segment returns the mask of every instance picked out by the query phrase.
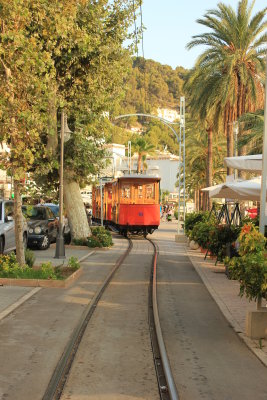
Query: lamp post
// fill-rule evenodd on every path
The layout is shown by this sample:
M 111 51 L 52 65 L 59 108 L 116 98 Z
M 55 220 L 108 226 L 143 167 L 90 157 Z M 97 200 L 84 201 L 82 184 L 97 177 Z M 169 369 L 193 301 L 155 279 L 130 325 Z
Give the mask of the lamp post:
M 261 199 L 260 214 L 259 229 L 262 234 L 264 234 L 265 230 L 265 225 L 267 225 L 267 219 L 266 200 L 267 178 L 267 54 L 266 56 L 266 65 L 265 88 L 265 95 L 264 118 L 264 127 L 263 142 L 262 165 L 262 171 L 261 190 L 261 194 L 260 201 Z
M 60 147 L 60 158 L 59 181 L 59 228 L 57 237 L 56 242 L 56 249 L 54 258 L 61 259 L 65 258 L 65 252 L 64 239 L 63 230 L 64 226 L 63 219 L 63 178 L 64 156 L 64 143 L 68 141 L 70 137 L 71 132 L 67 124 L 67 117 L 62 109 L 61 118 L 61 124 Z

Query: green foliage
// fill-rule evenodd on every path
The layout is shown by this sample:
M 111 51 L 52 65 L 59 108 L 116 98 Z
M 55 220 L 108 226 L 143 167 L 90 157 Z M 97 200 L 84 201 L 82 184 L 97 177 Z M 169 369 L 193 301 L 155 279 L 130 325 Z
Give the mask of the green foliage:
M 125 83 L 126 91 L 125 96 L 118 107 L 114 107 L 114 115 L 132 114 L 139 113 L 152 114 L 157 115 L 157 108 L 168 108 L 179 111 L 180 96 L 183 95 L 183 87 L 186 71 L 183 67 L 177 67 L 174 71 L 170 66 L 161 64 L 152 60 L 145 60 L 139 56 L 133 59 L 132 67 L 129 70 L 129 76 Z M 176 137 L 167 126 L 157 120 L 134 116 L 117 122 L 118 126 L 125 128 L 125 133 L 131 126 L 139 129 L 148 143 L 153 143 L 156 150 L 163 150 L 167 145 L 168 150 L 177 155 L 179 151 Z M 109 136 L 109 141 L 111 136 L 116 138 L 117 143 L 125 144 L 131 137 L 123 135 L 122 132 L 117 131 L 116 137 L 112 132 Z
M 21 267 L 16 260 L 16 257 L 14 253 L 9 254 L 0 256 L 0 277 L 4 278 L 23 279 L 34 279 L 57 280 L 61 280 L 68 276 L 64 275 L 65 270 L 60 267 L 53 267 L 52 262 L 43 263 L 40 268 L 33 268 L 29 265 L 25 265 Z M 67 269 L 74 271 L 78 270 L 80 267 L 78 260 L 74 257 L 70 257 L 68 264 Z M 32 254 L 28 254 L 29 259 L 32 260 Z
M 78 259 L 75 257 L 70 257 L 69 262 L 68 260 L 68 265 L 67 267 L 72 269 L 73 270 L 77 270 L 81 267 L 80 266 Z
M 204 221 L 201 221 L 196 223 L 193 228 L 190 237 L 196 242 L 203 248 L 207 249 L 207 248 L 209 244 L 211 232 L 213 232 L 214 226 L 211 221 L 206 221 L 208 220 Z
M 209 239 L 207 247 L 211 254 L 217 256 L 218 260 L 222 261 L 226 255 L 226 246 L 229 245 L 231 246 L 237 239 L 240 232 L 240 228 L 236 226 L 232 225 L 221 225 L 215 224 L 217 225 L 213 225 L 209 235 Z
M 0 257 L 0 277 L 5 278 L 9 278 L 32 279 L 57 279 L 57 276 L 51 263 L 50 262 L 42 264 L 40 269 L 33 269 L 27 265 L 21 266 L 17 263 L 15 254 L 13 253 L 8 255 L 4 255 Z
M 267 299 L 267 262 L 265 246 L 266 240 L 264 237 L 253 224 L 249 223 L 243 227 L 238 239 L 240 244 L 239 251 L 240 257 L 234 257 L 231 259 L 225 259 L 225 263 L 228 267 L 230 278 L 237 279 L 240 283 L 240 296 L 244 295 L 251 300 L 256 300 L 262 297 Z
M 92 234 L 92 236 L 86 239 L 80 238 L 82 239 L 74 239 L 73 241 L 74 245 L 78 245 L 92 247 L 109 247 L 113 245 L 111 233 L 103 227 L 93 227 L 91 228 Z
M 203 222 L 208 220 L 209 214 L 208 212 L 194 212 L 192 213 L 187 213 L 185 217 L 185 232 L 187 236 L 189 236 L 193 229 L 195 225 L 199 222 Z
M 25 261 L 27 265 L 31 268 L 33 267 L 36 257 L 35 258 L 34 252 L 29 249 L 26 249 L 25 252 Z
M 73 242 L 73 244 L 77 246 L 87 246 L 87 239 L 85 238 L 79 238 L 75 239 L 74 237 Z
M 88 246 L 91 247 L 109 247 L 113 245 L 111 233 L 103 227 L 95 227 L 97 228 L 92 228 L 92 235 L 89 239 L 88 237 Z

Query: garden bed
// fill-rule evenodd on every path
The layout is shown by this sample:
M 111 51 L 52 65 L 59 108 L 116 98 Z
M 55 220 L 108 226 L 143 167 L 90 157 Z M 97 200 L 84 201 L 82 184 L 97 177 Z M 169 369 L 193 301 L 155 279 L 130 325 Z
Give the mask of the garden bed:
M 72 268 L 66 267 L 61 269 L 63 279 L 34 279 L 28 278 L 30 279 L 14 278 L 0 278 L 0 285 L 9 286 L 20 286 L 33 287 L 56 288 L 67 288 L 77 280 L 81 275 L 84 269 L 81 267 L 78 269 L 73 270 Z

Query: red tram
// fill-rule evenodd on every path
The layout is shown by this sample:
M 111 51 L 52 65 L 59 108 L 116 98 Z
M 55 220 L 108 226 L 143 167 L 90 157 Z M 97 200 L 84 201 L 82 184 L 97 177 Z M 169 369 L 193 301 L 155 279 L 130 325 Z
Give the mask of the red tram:
M 102 207 L 103 223 L 106 225 L 114 225 L 121 234 L 127 235 L 127 233 L 142 234 L 145 236 L 157 229 L 160 223 L 160 206 L 159 202 L 160 198 L 160 178 L 143 175 L 126 175 L 106 183 L 102 187 Z M 92 207 L 93 221 L 101 222 L 101 188 L 98 186 L 93 188 L 92 195 Z

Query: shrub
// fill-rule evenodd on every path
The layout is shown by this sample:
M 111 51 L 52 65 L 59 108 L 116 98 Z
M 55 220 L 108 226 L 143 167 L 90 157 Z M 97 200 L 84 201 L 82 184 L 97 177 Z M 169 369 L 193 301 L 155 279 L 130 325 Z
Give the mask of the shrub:
M 212 223 L 208 221 L 203 221 L 205 222 L 199 222 L 195 224 L 192 231 L 190 235 L 192 239 L 198 243 L 202 248 L 207 248 L 209 243 L 210 237 L 210 233 L 213 228 L 213 224 Z
M 113 245 L 111 233 L 103 227 L 94 227 L 96 228 L 92 228 L 92 235 L 89 239 L 88 237 L 88 246 L 91 247 L 109 247 Z
M 4 278 L 10 278 L 33 279 L 57 279 L 57 277 L 53 267 L 51 263 L 43 263 L 40 269 L 33 269 L 27 265 L 21 266 L 17 263 L 15 253 L 10 253 L 12 254 L 1 256 L 0 259 L 0 276 Z
M 216 225 L 218 224 L 214 225 L 211 230 L 210 229 L 208 246 L 207 247 L 211 254 L 216 256 L 221 262 L 226 255 L 227 245 L 232 243 L 236 241 L 240 232 L 240 228 L 232 225 Z
M 36 259 L 36 258 L 33 251 L 32 251 L 28 249 L 26 249 L 25 252 L 25 261 L 27 265 L 31 268 L 32 268 Z
M 74 239 L 73 242 L 75 245 L 79 245 L 91 247 L 109 247 L 113 245 L 111 233 L 103 227 L 93 227 L 92 229 L 91 227 L 92 236 L 89 237 L 85 239 L 84 238 L 78 239 Z
M 232 259 L 226 258 L 225 263 L 229 271 L 230 278 L 237 279 L 240 283 L 240 296 L 244 295 L 251 300 L 256 300 L 262 297 L 267 299 L 267 263 L 265 246 L 266 240 L 262 234 L 258 232 L 258 228 L 251 223 L 246 224 L 248 225 L 244 225 L 239 236 L 238 240 L 240 244 L 239 251 L 240 257 L 233 257 Z
M 185 225 L 184 223 L 185 230 L 185 234 L 188 236 L 190 236 L 190 234 L 197 223 L 207 221 L 209 217 L 209 213 L 207 212 L 192 212 L 194 213 L 189 213 L 185 215 Z M 178 219 L 178 214 L 177 217 Z
M 76 239 L 73 239 L 73 244 L 77 246 L 87 246 L 87 238 L 80 238 Z
M 73 270 L 78 270 L 80 267 L 80 265 L 77 258 L 73 257 L 69 257 L 71 258 L 69 259 L 67 267 L 72 269 Z

